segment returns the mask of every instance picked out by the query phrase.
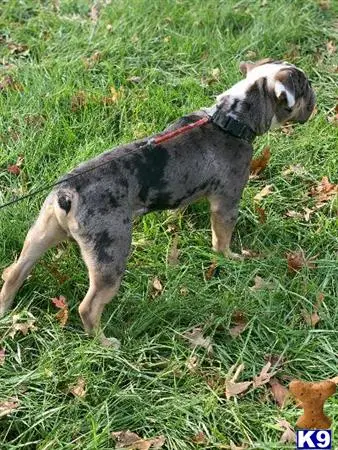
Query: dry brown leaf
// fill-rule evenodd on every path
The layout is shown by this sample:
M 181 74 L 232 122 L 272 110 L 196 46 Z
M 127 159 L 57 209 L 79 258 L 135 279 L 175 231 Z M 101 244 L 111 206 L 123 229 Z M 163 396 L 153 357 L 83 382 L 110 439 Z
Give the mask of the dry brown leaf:
M 243 445 L 239 446 L 235 445 L 231 440 L 229 449 L 232 450 L 247 450 L 248 448 L 248 446 L 247 445 L 241 446 Z
M 67 302 L 65 297 L 61 295 L 62 296 L 56 297 L 51 299 L 53 304 L 58 308 L 61 309 L 63 309 L 67 307 Z
M 250 287 L 250 290 L 255 291 L 265 289 L 271 290 L 272 289 L 276 286 L 275 285 L 273 282 L 269 282 L 265 280 L 261 277 L 257 275 L 256 275 L 254 279 L 254 285 Z
M 155 277 L 152 283 L 152 288 L 153 286 L 155 295 L 159 295 L 163 290 L 163 286 L 159 278 L 157 277 Z
M 69 315 L 69 311 L 67 302 L 65 297 L 64 296 L 60 296 L 58 297 L 52 298 L 52 301 L 55 306 L 61 310 L 55 315 L 55 316 L 59 323 L 61 327 L 64 327 L 68 321 Z
M 255 376 L 253 380 L 253 387 L 256 388 L 264 385 L 268 383 L 270 380 L 272 376 L 272 374 L 270 371 L 271 367 L 271 363 L 269 362 L 267 362 L 265 366 L 262 369 L 259 375 Z
M 338 184 L 333 184 L 329 182 L 328 177 L 324 176 L 321 181 L 311 188 L 309 194 L 311 196 L 315 199 L 317 208 L 334 198 L 337 195 L 338 191 Z
M 303 166 L 299 164 L 295 164 L 297 165 L 290 165 L 286 170 L 285 168 L 282 172 L 282 175 L 285 176 L 292 174 L 294 174 L 298 176 L 301 176 L 307 174 L 307 172 Z
M 276 368 L 281 367 L 286 363 L 285 359 L 282 355 L 276 354 L 267 354 L 263 357 L 266 362 L 270 362 L 272 366 Z
M 101 102 L 105 105 L 109 105 L 117 103 L 119 101 L 123 94 L 123 90 L 122 86 L 118 91 L 114 86 L 111 86 L 110 89 L 110 96 L 106 96 L 102 98 Z
M 332 40 L 331 40 L 326 43 L 326 48 L 329 55 L 331 55 L 335 53 L 337 49 L 336 45 L 335 44 Z
M 23 91 L 23 87 L 20 83 L 16 82 L 12 76 L 8 75 L 1 80 L 0 85 L 0 92 L 3 91 L 9 90 L 20 91 L 18 92 Z
M 270 148 L 269 146 L 266 146 L 263 150 L 261 155 L 251 161 L 250 170 L 251 175 L 257 176 L 259 174 L 265 169 L 271 157 L 271 153 Z
M 277 378 L 271 378 L 269 382 L 271 389 L 272 394 L 274 399 L 280 408 L 283 408 L 287 399 L 289 395 L 289 391 L 286 387 L 281 384 Z
M 294 133 L 294 128 L 292 124 L 288 124 L 288 125 L 283 126 L 282 125 L 281 130 L 285 135 L 290 136 Z
M 174 266 L 179 264 L 179 258 L 178 239 L 178 234 L 174 234 L 172 241 L 171 247 L 169 250 L 168 256 L 167 259 L 168 264 Z
M 324 299 L 324 295 L 323 293 L 319 293 L 315 304 L 313 308 L 314 312 L 310 314 L 310 313 L 305 310 L 302 311 L 302 316 L 307 324 L 312 327 L 314 327 L 318 324 L 320 320 L 320 315 L 319 317 L 318 311 Z
M 9 330 L 8 335 L 13 338 L 17 334 L 15 333 L 20 332 L 24 335 L 27 335 L 29 331 L 33 331 L 37 330 L 37 327 L 33 324 L 35 324 L 35 318 L 33 318 L 29 319 L 24 322 L 20 322 L 18 321 L 22 320 L 20 316 L 15 314 L 12 318 L 12 324 Z
M 310 258 L 306 258 L 304 254 L 303 250 L 298 250 L 300 251 L 290 252 L 286 254 L 288 270 L 292 273 L 299 272 L 303 267 L 307 267 L 308 269 L 312 269 L 316 268 L 315 262 L 314 262 L 316 258 L 318 255 L 314 256 Z
M 91 20 L 94 24 L 96 24 L 99 18 L 99 4 L 98 2 L 94 2 L 92 6 L 90 11 L 89 16 Z
M 187 368 L 190 372 L 195 373 L 199 365 L 199 361 L 197 356 L 196 355 L 192 355 L 192 356 L 188 358 L 185 364 Z
M 323 10 L 327 10 L 330 9 L 330 0 L 320 0 L 318 3 L 319 7 Z
M 235 325 L 229 329 L 229 333 L 233 339 L 239 336 L 246 328 L 248 323 L 244 313 L 240 311 L 235 311 L 232 316 L 231 321 Z
M 265 197 L 273 192 L 272 190 L 273 186 L 274 185 L 266 185 L 259 193 L 254 196 L 254 200 L 256 201 L 260 201 Z
M 90 69 L 92 68 L 101 60 L 102 54 L 100 51 L 96 51 L 88 58 L 84 58 L 82 59 L 85 67 L 86 69 Z
M 79 91 L 74 95 L 72 96 L 71 101 L 71 108 L 72 112 L 75 112 L 85 107 L 85 106 L 87 102 L 87 96 L 85 92 L 83 91 Z
M 302 219 L 303 218 L 303 214 L 299 212 L 292 210 L 288 210 L 285 214 L 285 216 L 292 218 Z
M 69 388 L 69 392 L 74 395 L 74 397 L 84 398 L 86 395 L 86 383 L 84 378 L 83 377 L 79 377 L 74 385 L 73 385 Z
M 196 444 L 207 444 L 208 442 L 208 441 L 204 432 L 201 431 L 196 434 L 196 435 L 191 438 L 191 441 Z
M 69 280 L 69 276 L 60 272 L 56 265 L 47 263 L 44 261 L 43 260 L 41 264 L 51 273 L 51 274 L 58 282 L 61 285 L 65 283 L 65 282 Z
M 203 85 L 210 85 L 214 83 L 219 82 L 220 76 L 220 70 L 219 68 L 215 68 L 214 70 L 213 68 L 209 75 L 202 78 L 201 83 Z
M 280 419 L 282 420 L 277 420 L 277 423 L 279 426 L 283 431 L 283 433 L 280 439 L 281 444 L 282 443 L 295 443 L 296 441 L 296 436 L 293 428 L 290 424 L 289 422 L 284 419 Z
M 7 48 L 9 49 L 11 54 L 20 54 L 24 56 L 28 55 L 29 51 L 29 47 L 25 44 L 19 44 L 12 42 L 11 42 L 7 44 Z
M 4 364 L 5 360 L 5 349 L 1 348 L 0 349 L 0 366 Z
M 46 119 L 43 115 L 35 114 L 28 114 L 30 115 L 26 115 L 24 118 L 25 123 L 29 126 L 36 127 L 38 128 L 43 126 L 46 120 Z
M 145 450 L 154 449 L 154 450 L 162 448 L 165 442 L 164 436 L 160 436 L 150 439 L 143 439 L 133 432 L 128 430 L 126 431 L 112 432 L 111 436 L 117 441 L 115 449 L 118 450 L 126 449 L 127 450 Z
M 67 322 L 68 322 L 69 316 L 69 312 L 68 308 L 63 308 L 65 309 L 61 309 L 55 316 L 55 317 L 58 321 L 60 325 L 60 327 L 64 328 Z
M 202 328 L 198 327 L 196 327 L 191 331 L 187 331 L 183 333 L 183 337 L 187 340 L 192 348 L 198 347 L 202 347 L 206 349 L 207 353 L 211 354 L 213 352 L 212 345 L 212 341 L 210 337 L 204 337 Z
M 227 378 L 228 378 L 225 382 L 225 393 L 226 397 L 228 400 L 232 397 L 243 393 L 252 385 L 252 381 L 241 382 L 237 382 L 237 380 L 240 374 L 244 369 L 244 364 L 240 364 L 237 368 L 234 375 L 231 377 L 232 374 L 236 367 L 236 365 L 232 366 L 229 371 Z
M 183 286 L 181 286 L 180 289 L 180 294 L 183 296 L 187 296 L 189 293 L 189 291 L 187 287 Z
M 127 77 L 127 81 L 134 84 L 139 84 L 142 80 L 143 79 L 139 76 L 132 76 L 128 78 Z
M 210 280 L 216 275 L 218 267 L 217 261 L 213 261 L 209 267 L 208 268 L 205 274 L 205 279 L 209 281 Z
M 7 401 L 0 402 L 0 418 L 6 416 L 10 414 L 16 409 L 20 406 L 19 405 L 18 399 L 11 399 Z
M 8 166 L 7 169 L 8 172 L 15 175 L 19 175 L 21 171 L 21 168 L 23 164 L 24 160 L 24 156 L 21 154 L 20 154 L 17 159 L 16 163 L 13 165 Z
M 256 204 L 255 206 L 255 210 L 258 215 L 259 218 L 259 222 L 262 224 L 266 223 L 266 213 L 264 209 L 260 207 Z

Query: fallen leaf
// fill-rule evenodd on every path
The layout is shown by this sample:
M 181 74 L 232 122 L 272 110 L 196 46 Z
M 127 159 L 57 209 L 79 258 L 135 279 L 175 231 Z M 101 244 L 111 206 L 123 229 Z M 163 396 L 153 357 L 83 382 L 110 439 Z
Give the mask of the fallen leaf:
M 263 150 L 261 155 L 251 161 L 250 169 L 250 173 L 255 176 L 256 176 L 262 172 L 266 167 L 271 157 L 271 153 L 270 148 L 269 146 L 266 146 Z
M 11 42 L 7 44 L 7 48 L 9 49 L 11 54 L 20 54 L 24 56 L 28 55 L 29 51 L 29 47 L 27 45 L 23 44 L 19 44 L 12 42 Z
M 231 440 L 229 449 L 232 450 L 246 450 L 248 449 L 248 445 L 240 446 L 235 445 Z
M 87 96 L 85 92 L 83 91 L 79 91 L 74 95 L 72 96 L 71 101 L 71 109 L 74 113 L 75 112 L 85 107 L 85 106 L 87 102 Z
M 270 362 L 272 366 L 276 368 L 281 367 L 285 364 L 285 359 L 282 355 L 274 354 L 267 354 L 263 357 L 266 362 Z
M 269 282 L 265 280 L 261 277 L 257 275 L 256 275 L 254 279 L 254 285 L 250 287 L 250 290 L 255 291 L 265 289 L 271 290 L 272 289 L 276 286 L 275 285 L 273 282 Z
M 289 422 L 284 419 L 280 419 L 282 420 L 277 420 L 277 423 L 281 429 L 282 429 L 283 433 L 280 439 L 280 442 L 285 443 L 295 443 L 296 441 L 296 436 L 293 428 L 290 424 Z
M 188 340 L 191 347 L 193 348 L 198 347 L 202 347 L 206 349 L 208 354 L 211 354 L 213 351 L 212 346 L 212 342 L 210 337 L 204 337 L 203 333 L 202 328 L 198 327 L 196 327 L 191 331 L 187 331 L 183 333 L 183 337 L 187 340 Z
M 236 367 L 236 365 L 232 366 L 229 371 L 228 376 L 228 378 L 231 378 L 225 381 L 225 393 L 226 397 L 228 400 L 232 397 L 243 393 L 252 385 L 252 381 L 241 382 L 237 382 L 237 380 L 240 374 L 244 369 L 244 364 L 240 364 L 237 368 L 234 375 L 231 377 L 232 374 Z
M 189 291 L 187 287 L 183 286 L 181 287 L 180 288 L 180 294 L 183 296 L 187 296 L 189 293 Z
M 18 408 L 19 404 L 18 399 L 11 399 L 7 401 L 0 402 L 0 418 L 6 416 L 10 414 L 16 409 Z
M 256 388 L 264 385 L 268 383 L 270 380 L 272 376 L 272 374 L 270 371 L 271 367 L 271 363 L 269 362 L 267 362 L 265 366 L 262 369 L 259 375 L 255 376 L 253 380 L 253 387 Z
M 327 10 L 330 9 L 330 0 L 320 0 L 318 3 L 319 7 L 323 10 Z
M 208 281 L 212 279 L 217 274 L 218 270 L 218 266 L 217 261 L 213 261 L 209 267 L 208 268 L 205 274 L 205 279 Z
M 12 76 L 8 75 L 1 80 L 0 85 L 0 92 L 3 91 L 9 90 L 20 91 L 18 92 L 23 91 L 23 87 L 20 83 L 16 82 Z
M 260 207 L 256 204 L 255 206 L 255 210 L 257 213 L 259 218 L 259 222 L 262 224 L 266 223 L 266 213 L 264 209 Z
M 24 120 L 27 125 L 37 127 L 42 127 L 45 122 L 46 118 L 42 115 L 36 114 L 29 114 L 24 117 Z
M 307 324 L 312 327 L 314 327 L 318 324 L 320 320 L 320 315 L 319 317 L 318 311 L 324 299 L 324 295 L 323 293 L 319 293 L 317 297 L 316 303 L 315 303 L 313 308 L 314 312 L 310 314 L 310 313 L 305 310 L 302 311 L 302 316 Z
M 196 444 L 207 444 L 208 442 L 208 441 L 205 435 L 202 431 L 201 431 L 196 434 L 196 435 L 191 438 L 191 441 Z
M 192 355 L 192 356 L 188 358 L 185 364 L 187 368 L 190 372 L 195 373 L 199 365 L 199 361 L 197 356 L 196 355 Z
M 69 388 L 69 392 L 75 396 L 73 397 L 84 398 L 86 395 L 86 388 L 85 390 L 86 384 L 85 380 L 83 377 L 79 377 L 74 385 L 73 385 Z
M 13 338 L 16 334 L 17 332 L 21 332 L 22 334 L 26 336 L 27 335 L 29 331 L 33 331 L 37 330 L 37 327 L 33 324 L 35 324 L 35 318 L 33 318 L 29 319 L 24 322 L 20 322 L 18 321 L 22 320 L 20 316 L 15 314 L 12 318 L 12 324 L 9 330 L 8 335 Z
M 165 442 L 164 436 L 160 436 L 150 439 L 143 439 L 135 433 L 128 430 L 126 431 L 112 432 L 111 436 L 117 441 L 115 449 L 118 450 L 124 449 L 131 450 L 141 450 L 158 449 L 162 448 Z
M 257 58 L 257 52 L 252 50 L 248 50 L 245 55 L 245 58 L 249 60 L 252 60 Z
M 212 70 L 210 74 L 206 76 L 201 79 L 201 84 L 204 85 L 211 85 L 211 84 L 219 82 L 220 76 L 220 69 L 218 68 L 216 68 Z
M 271 378 L 269 382 L 272 394 L 274 399 L 280 408 L 283 408 L 287 399 L 289 395 L 289 391 L 286 387 L 281 384 L 277 378 Z
M 294 174 L 298 176 L 301 176 L 307 174 L 307 172 L 303 166 L 299 164 L 295 164 L 297 165 L 290 165 L 286 170 L 285 168 L 282 172 L 282 175 L 285 176 L 292 174 Z
M 3 365 L 5 361 L 5 349 L 1 348 L 0 349 L 0 365 Z
M 96 51 L 88 58 L 83 58 L 83 62 L 86 69 L 90 69 L 92 68 L 101 60 L 102 54 L 100 51 Z
M 7 167 L 7 171 L 12 174 L 17 176 L 19 175 L 21 171 L 20 167 L 18 167 L 18 166 L 14 164 L 15 165 L 11 165 Z
M 122 96 L 123 92 L 123 88 L 122 87 L 118 90 L 113 86 L 111 86 L 110 89 L 110 96 L 106 96 L 102 98 L 101 102 L 105 105 L 109 105 L 117 103 Z
M 62 296 L 56 297 L 51 299 L 53 304 L 58 308 L 61 309 L 66 308 L 68 305 L 65 297 L 61 295 Z
M 288 124 L 288 125 L 283 126 L 282 125 L 281 130 L 285 135 L 290 136 L 295 132 L 294 128 L 292 124 Z
M 292 210 L 288 210 L 285 214 L 285 216 L 292 218 L 302 219 L 303 218 L 303 214 L 299 212 Z
M 43 261 L 42 264 L 51 274 L 59 283 L 60 285 L 64 284 L 68 279 L 69 281 L 69 276 L 60 272 L 58 268 L 53 264 L 49 264 Z
M 260 201 L 266 196 L 272 193 L 273 191 L 272 192 L 273 185 L 266 185 L 259 193 L 254 196 L 254 200 L 259 201 Z
M 298 250 L 300 251 L 290 252 L 286 254 L 287 262 L 288 269 L 290 273 L 299 272 L 303 267 L 307 267 L 308 269 L 312 269 L 316 268 L 316 266 L 314 262 L 316 258 L 317 255 L 310 258 L 306 258 L 304 254 L 303 250 Z
M 336 52 L 337 49 L 335 43 L 331 40 L 326 43 L 326 48 L 329 55 L 331 55 Z
M 329 182 L 328 177 L 324 176 L 320 182 L 315 186 L 310 188 L 309 195 L 315 198 L 317 208 L 334 198 L 338 192 L 338 184 L 333 184 Z
M 156 295 L 161 294 L 163 290 L 163 286 L 159 278 L 157 277 L 155 277 L 152 283 L 152 285 L 155 291 Z
M 138 76 L 132 76 L 128 78 L 127 77 L 127 81 L 131 83 L 138 84 L 142 81 L 142 78 Z
M 178 239 L 178 234 L 173 235 L 172 244 L 168 254 L 167 260 L 168 264 L 174 266 L 179 264 L 179 258 Z
M 99 16 L 99 5 L 98 3 L 94 3 L 91 8 L 89 15 L 90 18 L 93 23 L 96 24 L 98 20 Z
M 235 311 L 232 316 L 231 320 L 234 324 L 234 326 L 229 329 L 229 333 L 232 338 L 235 338 L 239 336 L 246 328 L 248 323 L 246 318 L 244 314 L 240 311 Z
M 64 296 L 60 296 L 58 297 L 52 298 L 52 302 L 56 307 L 60 309 L 60 310 L 55 316 L 59 323 L 61 327 L 64 327 L 68 321 L 69 315 L 69 311 L 67 302 L 65 297 Z

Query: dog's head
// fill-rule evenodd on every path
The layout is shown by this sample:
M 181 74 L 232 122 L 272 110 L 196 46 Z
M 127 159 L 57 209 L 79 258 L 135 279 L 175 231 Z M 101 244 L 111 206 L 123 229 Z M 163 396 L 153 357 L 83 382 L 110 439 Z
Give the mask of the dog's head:
M 308 120 L 314 108 L 315 102 L 315 96 L 309 81 L 303 71 L 293 65 L 285 62 L 266 59 L 254 63 L 248 62 L 240 64 L 240 69 L 245 78 L 216 98 L 219 106 L 240 120 L 246 121 L 257 134 L 262 134 L 270 129 L 273 129 L 290 121 L 303 123 Z
M 310 117 L 315 105 L 315 95 L 310 83 L 304 72 L 293 65 L 285 62 L 266 59 L 253 63 L 249 62 L 240 64 L 240 70 L 250 84 L 258 83 L 265 84 L 267 91 L 275 98 L 275 106 L 274 117 L 272 123 L 272 127 L 284 124 L 289 121 L 305 123 Z

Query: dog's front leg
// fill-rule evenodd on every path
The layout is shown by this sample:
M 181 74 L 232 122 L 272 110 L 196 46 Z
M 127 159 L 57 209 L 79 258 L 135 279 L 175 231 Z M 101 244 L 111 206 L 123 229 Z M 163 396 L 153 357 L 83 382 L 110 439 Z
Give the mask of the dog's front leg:
M 233 232 L 236 223 L 238 212 L 238 203 L 230 206 L 223 198 L 213 197 L 209 198 L 211 209 L 212 246 L 214 251 L 223 253 L 227 257 L 234 259 L 244 259 L 241 255 L 234 253 L 230 250 L 230 245 Z

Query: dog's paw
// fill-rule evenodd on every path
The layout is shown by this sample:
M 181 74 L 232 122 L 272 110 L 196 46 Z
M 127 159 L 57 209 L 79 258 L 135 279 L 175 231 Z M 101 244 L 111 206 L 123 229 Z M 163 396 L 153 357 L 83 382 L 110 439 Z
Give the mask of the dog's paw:
M 117 339 L 112 337 L 108 338 L 109 337 L 102 336 L 100 339 L 101 345 L 103 345 L 105 347 L 110 347 L 116 350 L 119 350 L 121 346 L 121 342 Z
M 242 261 L 244 260 L 244 256 L 237 253 L 232 252 L 230 249 L 228 249 L 224 251 L 223 254 L 225 257 L 233 260 Z

